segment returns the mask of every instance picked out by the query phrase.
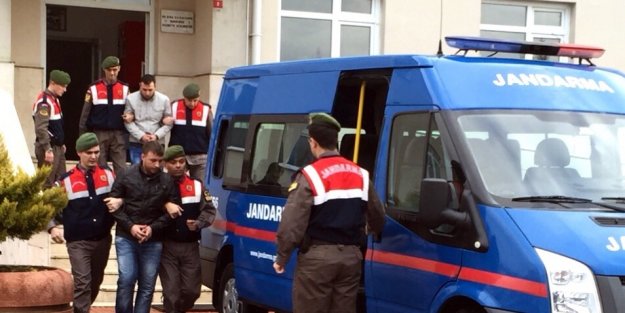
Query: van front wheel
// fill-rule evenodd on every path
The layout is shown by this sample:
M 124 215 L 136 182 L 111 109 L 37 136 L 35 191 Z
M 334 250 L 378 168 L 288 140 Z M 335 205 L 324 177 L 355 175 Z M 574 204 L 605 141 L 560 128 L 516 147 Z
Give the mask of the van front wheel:
M 471 307 L 467 307 L 456 310 L 454 313 L 486 313 L 484 309 L 480 307 L 472 306 Z
M 266 313 L 267 311 L 251 305 L 244 303 L 239 300 L 235 282 L 234 271 L 234 265 L 231 263 L 225 267 L 220 280 L 219 291 L 218 311 L 221 313 Z

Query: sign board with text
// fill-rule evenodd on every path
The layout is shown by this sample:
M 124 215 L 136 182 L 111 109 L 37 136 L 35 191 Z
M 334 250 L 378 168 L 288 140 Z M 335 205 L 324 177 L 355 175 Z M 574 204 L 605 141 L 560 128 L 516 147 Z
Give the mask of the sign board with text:
M 161 10 L 161 32 L 175 33 L 194 34 L 194 13 L 189 11 Z

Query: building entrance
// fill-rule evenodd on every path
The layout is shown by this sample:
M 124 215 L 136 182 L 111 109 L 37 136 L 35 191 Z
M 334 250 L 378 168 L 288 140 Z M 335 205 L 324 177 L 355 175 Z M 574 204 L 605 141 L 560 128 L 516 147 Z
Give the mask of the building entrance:
M 103 75 L 100 66 L 101 59 L 109 55 L 114 55 L 120 58 L 121 68 L 119 79 L 129 84 L 131 92 L 137 90 L 139 80 L 144 70 L 146 58 L 145 29 L 147 13 L 143 12 L 55 5 L 47 5 L 46 60 L 46 65 L 48 76 L 51 69 L 60 69 L 66 71 L 71 75 L 72 81 L 66 93 L 61 99 L 62 109 L 64 114 L 67 152 L 65 157 L 69 160 L 78 160 L 73 144 L 78 136 L 78 126 L 86 91 L 89 85 Z

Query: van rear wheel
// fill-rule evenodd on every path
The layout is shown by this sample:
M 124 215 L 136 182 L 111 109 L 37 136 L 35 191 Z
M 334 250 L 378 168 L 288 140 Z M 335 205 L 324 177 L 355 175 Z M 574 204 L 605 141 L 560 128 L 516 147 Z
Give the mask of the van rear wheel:
M 221 277 L 218 293 L 217 310 L 221 313 L 267 313 L 267 311 L 258 307 L 250 305 L 240 301 L 236 287 L 234 273 L 234 265 L 231 263 L 225 267 Z

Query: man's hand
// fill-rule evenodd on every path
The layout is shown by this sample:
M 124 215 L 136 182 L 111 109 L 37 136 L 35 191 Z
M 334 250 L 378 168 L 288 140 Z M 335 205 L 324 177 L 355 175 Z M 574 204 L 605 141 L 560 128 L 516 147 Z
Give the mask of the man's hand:
M 144 235 L 143 239 L 139 240 L 139 243 L 141 243 L 145 242 L 150 239 L 153 233 L 152 230 L 151 226 L 147 225 L 145 226 L 143 226 L 142 229 L 141 229 Z
M 51 239 L 56 243 L 62 243 L 65 241 L 64 236 L 64 230 L 59 227 L 54 227 L 50 229 L 50 231 Z
M 273 267 L 276 273 L 280 274 L 284 273 L 284 266 L 281 265 L 275 262 L 273 263 Z
M 119 209 L 123 203 L 123 199 L 121 198 L 108 197 L 103 200 L 107 207 L 109 212 L 112 213 L 113 213 Z
M 162 124 L 169 126 L 172 126 L 174 121 L 174 118 L 171 116 L 164 116 L 162 120 Z
M 184 210 L 178 205 L 172 202 L 168 202 L 165 204 L 165 208 L 167 212 L 172 219 L 182 215 L 182 213 Z
M 144 143 L 152 141 L 154 141 L 158 140 L 158 137 L 156 135 L 149 133 L 145 133 L 140 139 L 141 142 Z
M 145 133 L 140 139 L 141 143 L 145 143 L 151 141 L 151 135 L 149 133 Z
M 189 219 L 187 219 L 186 222 L 186 224 L 189 230 L 192 231 L 197 231 L 198 229 L 197 220 Z
M 44 159 L 45 163 L 52 164 L 54 160 L 54 154 L 52 148 L 50 148 L 45 152 L 45 156 Z
M 147 225 L 143 225 L 135 224 L 131 227 L 130 233 L 131 231 L 131 235 L 139 241 L 139 243 L 141 243 L 146 240 L 146 235 L 144 231 L 144 228 L 148 226 Z
M 134 113 L 130 112 L 124 112 L 123 116 L 122 114 L 122 118 L 124 122 L 125 123 L 130 123 L 134 121 Z

